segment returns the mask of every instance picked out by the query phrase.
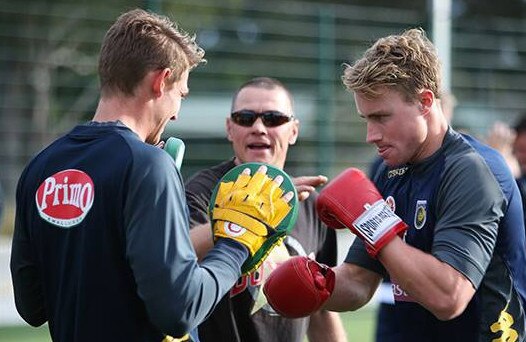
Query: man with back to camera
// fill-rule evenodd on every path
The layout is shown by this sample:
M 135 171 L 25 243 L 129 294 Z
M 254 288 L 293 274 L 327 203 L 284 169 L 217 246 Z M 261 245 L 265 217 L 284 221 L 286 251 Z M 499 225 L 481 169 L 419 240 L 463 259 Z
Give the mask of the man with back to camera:
M 441 82 L 440 64 L 435 48 L 421 29 L 411 29 L 401 34 L 380 38 L 359 60 L 345 68 L 343 81 L 348 90 L 353 91 L 357 110 L 367 123 L 367 142 L 376 145 L 378 154 L 384 161 L 372 182 L 359 170 L 351 168 L 344 171 L 321 191 L 317 201 L 318 213 L 327 225 L 336 228 L 349 227 L 357 236 L 344 263 L 332 270 L 298 258 L 282 265 L 272 273 L 265 285 L 264 291 L 273 307 L 284 315 L 297 314 L 299 304 L 305 309 L 301 314 L 308 314 L 312 309 L 307 304 L 338 311 L 357 310 L 370 300 L 383 276 L 388 274 L 392 283 L 398 329 L 391 341 L 525 341 L 526 252 L 522 209 L 518 188 L 501 155 L 496 151 L 468 136 L 461 135 L 450 128 L 438 104 Z M 300 285 L 321 277 L 325 278 L 324 287 L 310 286 L 304 291 Z M 317 297 L 311 293 L 324 294 Z
M 299 217 L 291 234 L 285 239 L 285 243 L 274 251 L 258 270 L 248 275 L 244 275 L 218 305 L 212 314 L 198 329 L 201 341 L 234 341 L 302 342 L 307 334 L 310 342 L 323 341 L 346 341 L 345 332 L 338 314 L 324 310 L 312 314 L 309 318 L 291 319 L 280 317 L 267 305 L 260 288 L 273 267 L 293 255 L 305 255 L 314 256 L 321 262 L 335 265 L 337 253 L 335 232 L 326 228 L 317 217 L 314 206 L 316 195 L 314 187 L 324 183 L 327 179 L 321 175 L 311 177 L 299 177 L 295 179 L 296 186 L 303 200 L 300 205 Z M 264 162 L 282 169 L 285 164 L 289 146 L 296 142 L 299 131 L 299 121 L 293 114 L 293 98 L 289 90 L 278 80 L 267 77 L 256 77 L 241 85 L 233 97 L 230 117 L 225 121 L 228 140 L 232 143 L 234 158 L 198 173 L 186 182 L 186 194 L 190 209 L 191 227 L 208 222 L 206 210 L 214 186 L 223 175 L 235 166 L 245 162 Z M 212 238 L 209 230 L 197 227 L 191 231 L 198 255 L 205 253 L 212 245 Z
M 236 221 L 246 213 L 233 205 L 232 198 L 250 198 L 255 201 L 245 203 L 244 209 L 260 208 L 259 203 L 280 208 L 280 216 L 290 211 L 294 193 L 284 191 L 283 197 L 274 197 L 261 189 L 279 190 L 285 174 L 276 176 L 273 180 L 266 175 L 267 166 L 253 172 L 249 167 L 236 178 L 247 187 L 235 186 L 216 197 L 211 215 L 216 243 L 199 265 L 190 239 L 188 225 L 188 212 L 182 179 L 170 155 L 156 146 L 168 121 L 177 119 L 181 101 L 189 92 L 187 83 L 189 72 L 203 60 L 204 52 L 187 33 L 177 28 L 168 18 L 137 9 L 122 14 L 106 33 L 99 56 L 101 96 L 92 121 L 79 125 L 46 148 L 31 161 L 20 177 L 16 198 L 16 215 L 11 260 L 11 269 L 17 310 L 25 321 L 36 327 L 48 322 L 52 341 L 175 341 L 197 341 L 196 327 L 209 313 L 240 276 L 242 265 L 248 257 L 253 258 L 259 245 L 267 236 L 254 237 L 253 227 Z M 267 225 L 271 234 L 280 218 L 270 214 L 264 217 L 254 215 L 251 222 Z M 221 222 L 240 225 L 247 229 L 236 237 L 230 236 L 220 229 Z M 218 208 L 224 212 L 221 220 L 215 216 Z

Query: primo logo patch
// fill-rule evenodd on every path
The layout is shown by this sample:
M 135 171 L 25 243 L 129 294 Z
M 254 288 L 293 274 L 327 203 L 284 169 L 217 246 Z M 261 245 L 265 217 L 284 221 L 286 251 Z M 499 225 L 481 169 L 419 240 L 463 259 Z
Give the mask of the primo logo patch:
M 56 226 L 63 228 L 70 228 L 82 222 L 92 207 L 94 200 L 94 184 L 89 175 L 82 171 L 74 169 L 68 169 L 56 173 L 46 178 L 40 185 L 35 195 L 36 204 L 40 217 L 46 221 Z
M 414 222 L 414 226 L 416 229 L 420 229 L 425 225 L 427 217 L 427 200 L 417 200 L 415 211 Z

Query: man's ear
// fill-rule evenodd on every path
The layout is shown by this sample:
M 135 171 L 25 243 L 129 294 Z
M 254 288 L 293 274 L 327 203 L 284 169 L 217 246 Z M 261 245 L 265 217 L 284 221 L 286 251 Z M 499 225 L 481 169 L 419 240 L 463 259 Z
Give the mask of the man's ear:
M 152 90 L 154 94 L 156 97 L 160 97 L 163 93 L 165 90 L 172 72 L 170 68 L 166 68 L 159 70 L 154 73 L 152 84 Z
M 228 141 L 232 142 L 233 140 L 231 132 L 232 128 L 232 124 L 231 119 L 227 117 L 226 120 L 225 124 L 226 126 L 227 137 Z
M 420 92 L 419 97 L 419 103 L 422 114 L 428 114 L 433 104 L 435 103 L 436 99 L 433 92 L 429 89 L 425 89 Z
M 292 129 L 292 131 L 288 141 L 290 145 L 294 145 L 296 143 L 299 133 L 299 126 L 300 124 L 298 120 L 294 119 L 293 119 L 291 131 Z

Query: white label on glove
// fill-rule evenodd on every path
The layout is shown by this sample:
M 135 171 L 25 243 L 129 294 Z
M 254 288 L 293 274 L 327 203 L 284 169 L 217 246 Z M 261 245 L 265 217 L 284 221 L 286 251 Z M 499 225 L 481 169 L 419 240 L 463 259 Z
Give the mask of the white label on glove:
M 234 223 L 228 222 L 225 221 L 223 227 L 225 232 L 228 236 L 237 237 L 243 235 L 246 231 L 246 229 Z
M 353 225 L 371 245 L 375 245 L 378 240 L 387 232 L 398 223 L 402 221 L 391 209 L 383 199 L 380 199 L 372 205 L 367 207 L 365 211 L 353 222 Z

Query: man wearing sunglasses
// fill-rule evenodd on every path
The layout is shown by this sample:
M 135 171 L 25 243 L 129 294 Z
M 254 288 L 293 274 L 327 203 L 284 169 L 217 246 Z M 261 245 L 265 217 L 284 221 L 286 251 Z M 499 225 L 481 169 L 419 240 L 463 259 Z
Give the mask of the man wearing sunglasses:
M 275 248 L 269 257 L 257 271 L 239 279 L 237 283 L 218 305 L 208 319 L 199 326 L 199 335 L 202 342 L 215 341 L 235 341 L 302 342 L 307 334 L 310 342 L 323 341 L 346 341 L 345 333 L 338 314 L 327 311 L 318 311 L 309 317 L 300 319 L 289 319 L 278 316 L 267 303 L 261 290 L 264 282 L 268 275 L 276 266 L 294 255 L 303 255 L 315 257 L 318 261 L 323 260 L 334 266 L 336 262 L 336 238 L 334 230 L 327 230 L 316 215 L 314 206 L 316 194 L 313 188 L 326 182 L 325 176 L 307 176 L 294 179 L 301 201 L 298 219 L 294 228 L 283 244 Z M 293 114 L 293 102 L 291 92 L 278 80 L 266 77 L 259 77 L 250 80 L 241 86 L 234 95 L 230 115 L 226 120 L 227 138 L 231 141 L 234 153 L 233 158 L 211 168 L 199 172 L 186 182 L 186 196 L 190 211 L 191 227 L 197 227 L 190 232 L 198 257 L 203 257 L 212 245 L 212 237 L 209 229 L 201 229 L 208 220 L 207 210 L 213 188 L 224 174 L 237 165 L 247 162 L 262 162 L 283 169 L 285 164 L 289 146 L 295 144 L 299 131 L 299 121 Z

